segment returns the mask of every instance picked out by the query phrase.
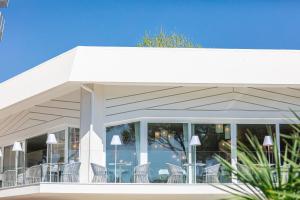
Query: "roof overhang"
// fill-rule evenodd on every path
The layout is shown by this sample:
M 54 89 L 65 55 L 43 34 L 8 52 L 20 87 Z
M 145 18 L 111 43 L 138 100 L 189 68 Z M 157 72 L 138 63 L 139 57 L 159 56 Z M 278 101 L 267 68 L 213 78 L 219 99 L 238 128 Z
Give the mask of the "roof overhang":
M 180 85 L 184 86 L 191 85 L 205 85 L 239 87 L 251 86 L 260 87 L 300 87 L 300 81 L 299 77 L 300 67 L 300 50 L 266 50 L 220 49 L 190 48 L 150 48 L 128 47 L 77 47 L 39 65 L 0 84 L 0 118 L 20 108 L 25 108 L 47 100 L 51 97 L 66 93 L 85 83 L 125 85 Z

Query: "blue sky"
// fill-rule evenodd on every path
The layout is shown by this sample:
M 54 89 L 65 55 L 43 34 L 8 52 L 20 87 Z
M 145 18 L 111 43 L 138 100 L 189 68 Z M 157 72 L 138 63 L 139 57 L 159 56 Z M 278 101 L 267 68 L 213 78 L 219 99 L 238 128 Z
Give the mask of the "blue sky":
M 248 48 L 271 49 L 300 49 L 300 0 L 199 0 L 195 1 L 189 0 L 121 0 L 117 1 L 111 0 L 11 0 L 8 9 L 1 9 L 5 16 L 6 20 L 5 34 L 3 40 L 0 44 L 0 82 L 39 64 L 44 61 L 76 46 L 81 45 L 110 46 L 135 46 L 145 32 L 156 33 L 162 27 L 168 32 L 177 32 L 183 34 L 196 43 L 200 43 L 203 47 L 214 48 Z

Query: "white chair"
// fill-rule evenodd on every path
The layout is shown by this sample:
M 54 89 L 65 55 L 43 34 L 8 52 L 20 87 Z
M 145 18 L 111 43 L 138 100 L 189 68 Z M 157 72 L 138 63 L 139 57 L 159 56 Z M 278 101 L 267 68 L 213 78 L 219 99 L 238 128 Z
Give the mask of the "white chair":
M 150 163 L 148 163 L 146 164 L 140 165 L 135 167 L 134 170 L 134 183 L 149 183 L 149 179 L 148 176 Z
M 288 165 L 284 165 L 280 167 L 281 175 L 281 179 L 283 184 L 287 183 L 289 178 L 289 170 L 290 166 Z
M 61 177 L 61 181 L 64 182 L 79 182 L 79 172 L 81 164 L 80 162 L 74 162 L 76 163 L 65 164 L 61 166 L 61 172 L 62 170 Z
M 41 182 L 50 182 L 50 175 L 51 177 L 51 182 L 56 182 L 58 181 L 58 177 L 59 173 L 58 164 L 56 163 L 43 163 L 45 164 L 41 164 Z
M 7 170 L 3 173 L 2 182 L 2 187 L 11 187 L 16 185 L 16 171 L 14 170 Z
M 35 165 L 37 166 L 33 166 L 27 169 L 26 168 L 25 175 L 25 184 L 32 184 L 41 182 L 42 172 L 41 165 Z
M 219 183 L 218 175 L 219 175 L 220 164 L 218 164 L 204 168 L 203 178 L 204 182 L 209 183 Z
M 184 170 L 179 166 L 168 163 L 165 164 L 167 164 L 170 176 L 169 177 L 167 183 L 184 183 Z
M 106 183 L 107 181 L 107 171 L 106 167 L 93 163 L 91 163 L 91 165 L 93 172 L 94 175 L 92 181 L 94 183 Z

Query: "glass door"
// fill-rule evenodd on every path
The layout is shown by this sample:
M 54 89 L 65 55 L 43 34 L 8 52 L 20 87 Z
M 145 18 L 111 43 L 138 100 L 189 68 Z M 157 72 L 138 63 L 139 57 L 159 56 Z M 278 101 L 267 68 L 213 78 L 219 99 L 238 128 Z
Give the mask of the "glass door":
M 150 182 L 155 183 L 166 183 L 171 175 L 170 172 L 170 166 L 174 166 L 174 169 L 179 169 L 183 174 L 183 178 L 177 182 L 186 182 L 187 176 L 187 167 L 184 165 L 188 163 L 188 141 L 187 124 L 179 123 L 148 123 L 148 162 L 150 162 L 150 172 L 149 174 Z M 171 180 L 168 181 L 171 182 Z

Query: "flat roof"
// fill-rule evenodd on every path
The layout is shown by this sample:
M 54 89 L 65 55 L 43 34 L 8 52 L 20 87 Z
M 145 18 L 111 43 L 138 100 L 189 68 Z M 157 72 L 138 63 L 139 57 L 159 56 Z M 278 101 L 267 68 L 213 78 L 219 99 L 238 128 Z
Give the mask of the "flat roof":
M 198 48 L 154 48 L 132 47 L 91 47 L 79 46 L 39 65 L 4 82 L 0 83 L 0 119 L 2 111 L 21 102 L 31 99 L 34 104 L 33 98 L 44 98 L 49 95 L 54 95 L 66 90 L 70 90 L 80 84 L 87 83 L 128 85 L 132 84 L 139 85 L 205 85 L 228 86 L 238 86 L 289 87 L 300 87 L 300 81 L 299 77 L 300 67 L 300 50 L 263 50 L 241 49 L 220 49 Z

